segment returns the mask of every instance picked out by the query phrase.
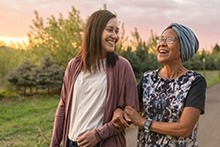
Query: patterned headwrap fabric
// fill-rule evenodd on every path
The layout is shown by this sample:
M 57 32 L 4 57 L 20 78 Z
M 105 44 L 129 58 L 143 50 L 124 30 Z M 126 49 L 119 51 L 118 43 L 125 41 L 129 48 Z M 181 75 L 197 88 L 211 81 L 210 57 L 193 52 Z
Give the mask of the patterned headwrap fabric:
M 168 29 L 170 28 L 174 29 L 178 36 L 180 41 L 181 57 L 183 62 L 187 61 L 193 57 L 193 56 L 197 51 L 199 47 L 199 42 L 196 36 L 191 29 L 187 27 L 177 23 L 171 23 L 163 32 Z

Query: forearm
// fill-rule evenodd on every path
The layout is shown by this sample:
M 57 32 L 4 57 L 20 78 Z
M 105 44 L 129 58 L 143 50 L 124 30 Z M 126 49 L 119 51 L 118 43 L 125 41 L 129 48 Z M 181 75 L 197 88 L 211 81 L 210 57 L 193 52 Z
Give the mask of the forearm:
M 52 135 L 51 138 L 51 146 L 55 147 L 56 146 L 60 146 L 60 144 L 62 140 L 63 131 L 64 117 L 64 113 L 63 115 L 57 111 L 56 115 L 55 116 L 54 122 Z
M 192 128 L 189 127 L 180 122 L 163 122 L 153 121 L 151 125 L 150 130 L 157 133 L 168 135 L 179 137 L 186 137 L 190 135 L 192 131 Z
M 198 121 L 199 117 L 201 111 L 199 109 L 191 107 L 186 107 L 188 108 L 184 108 L 184 110 L 178 122 L 161 122 L 153 120 L 151 124 L 149 129 L 154 132 L 162 134 L 174 136 L 179 137 L 186 137 L 190 135 L 195 125 Z M 148 118 L 146 118 L 142 117 L 139 113 L 132 108 L 127 106 L 126 111 L 134 124 L 142 128 L 144 128 L 145 123 Z
M 65 115 L 65 106 L 63 102 L 63 99 L 61 98 L 57 108 L 56 111 L 54 120 L 53 129 L 53 130 L 51 138 L 51 146 L 59 146 L 62 140 L 63 132 L 64 125 Z
M 108 122 L 110 123 L 107 123 L 100 127 L 96 129 L 95 130 L 95 135 L 98 141 L 101 141 L 106 139 L 110 137 L 118 134 L 125 130 L 125 127 L 117 128 L 111 123 L 113 122 Z
M 185 137 L 189 136 L 192 132 L 193 129 L 195 125 L 198 121 L 201 112 L 199 109 L 191 107 L 185 107 L 180 118 L 178 122 L 163 122 L 153 121 L 150 129 L 153 131 L 158 133 L 170 135 L 178 137 Z

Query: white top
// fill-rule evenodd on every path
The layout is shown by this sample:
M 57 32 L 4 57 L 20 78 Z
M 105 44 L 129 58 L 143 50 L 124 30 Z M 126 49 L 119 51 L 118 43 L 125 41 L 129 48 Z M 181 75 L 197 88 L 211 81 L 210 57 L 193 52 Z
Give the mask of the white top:
M 106 96 L 107 87 L 106 68 L 101 68 L 101 70 L 94 73 L 84 72 L 80 72 L 75 82 L 73 91 L 72 105 L 70 119 L 70 127 L 68 136 L 72 141 L 76 141 L 78 136 L 83 133 L 89 130 L 92 130 L 102 125 L 103 123 L 104 107 L 104 103 Z

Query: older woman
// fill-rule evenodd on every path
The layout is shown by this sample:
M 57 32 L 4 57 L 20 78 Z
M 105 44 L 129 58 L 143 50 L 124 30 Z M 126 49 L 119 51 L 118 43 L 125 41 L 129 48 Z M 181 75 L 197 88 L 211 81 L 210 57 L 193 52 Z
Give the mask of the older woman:
M 180 24 L 172 23 L 164 30 L 158 40 L 157 49 L 157 59 L 164 67 L 151 71 L 145 72 L 138 86 L 139 96 L 140 101 L 143 106 L 143 116 L 130 106 L 127 106 L 124 111 L 133 123 L 139 126 L 138 139 L 138 147 L 147 147 L 151 146 L 158 147 L 178 147 L 176 146 L 193 147 L 198 146 L 197 137 L 199 115 L 204 113 L 206 86 L 206 82 L 203 76 L 191 70 L 186 69 L 183 65 L 183 63 L 191 58 L 197 52 L 199 45 L 197 38 L 191 29 Z

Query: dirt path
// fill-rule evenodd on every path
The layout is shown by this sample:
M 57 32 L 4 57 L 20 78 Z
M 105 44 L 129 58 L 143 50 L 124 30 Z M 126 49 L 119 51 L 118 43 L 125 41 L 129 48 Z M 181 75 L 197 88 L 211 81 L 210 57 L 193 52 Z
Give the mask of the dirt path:
M 211 87 L 207 90 L 207 97 L 206 101 L 205 114 L 200 117 L 199 123 L 200 123 L 198 136 L 199 146 L 200 147 L 220 147 L 220 83 Z M 137 128 L 133 126 L 131 128 L 126 131 L 127 147 L 136 147 L 137 137 Z

